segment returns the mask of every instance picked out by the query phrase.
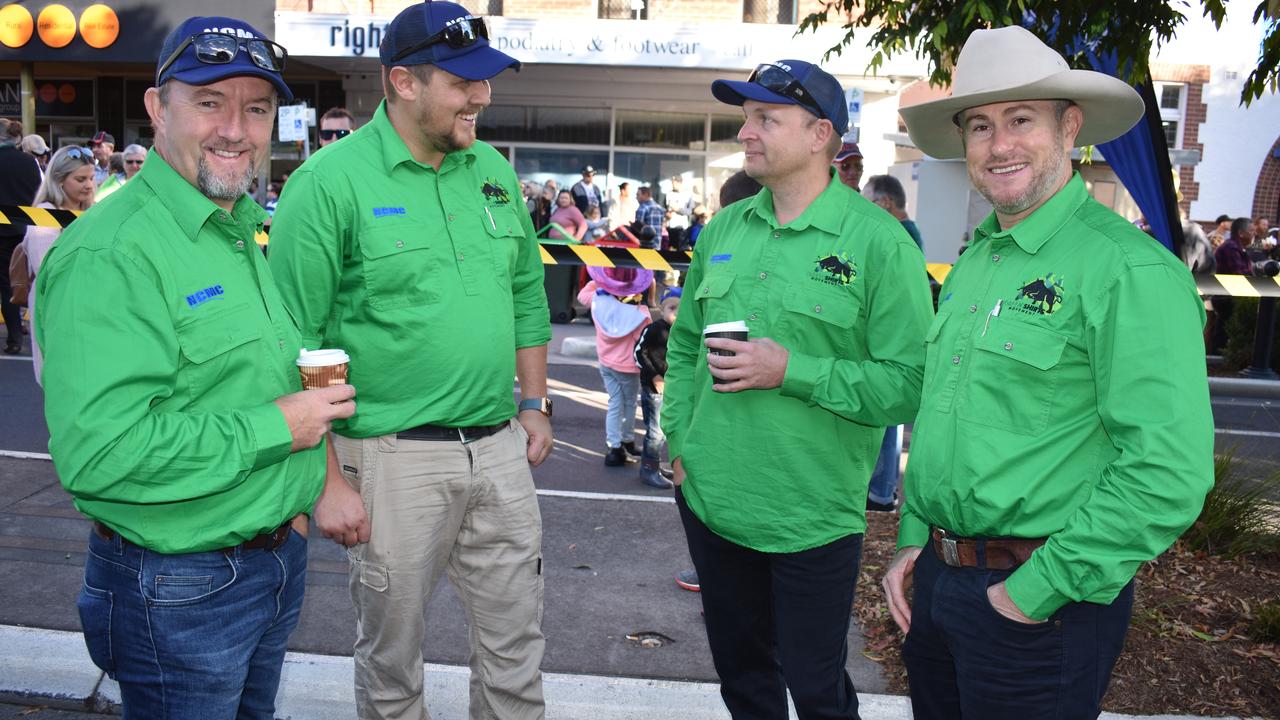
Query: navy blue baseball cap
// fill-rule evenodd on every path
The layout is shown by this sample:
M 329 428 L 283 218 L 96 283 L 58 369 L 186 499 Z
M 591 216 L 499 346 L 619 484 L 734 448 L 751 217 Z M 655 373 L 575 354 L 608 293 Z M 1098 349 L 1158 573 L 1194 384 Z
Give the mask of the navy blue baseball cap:
M 207 85 L 230 77 L 243 76 L 256 76 L 271 82 L 284 100 L 293 100 L 293 94 L 281 74 L 287 54 L 284 49 L 244 21 L 231 17 L 192 17 L 182 23 L 168 35 L 162 47 L 157 64 L 156 87 L 172 78 L 191 85 Z M 240 42 L 233 52 L 227 48 L 230 38 L 214 38 L 218 47 L 202 48 L 196 37 L 204 33 L 212 33 L 235 36 Z
M 464 79 L 476 81 L 490 79 L 510 67 L 520 68 L 520 61 L 490 46 L 487 28 L 482 19 L 471 15 L 464 7 L 453 2 L 429 1 L 407 7 L 399 13 L 387 27 L 380 48 L 380 61 L 386 67 L 432 64 Z
M 747 81 L 716 80 L 711 86 L 714 97 L 724 103 L 741 106 L 747 99 L 766 103 L 799 105 L 817 117 L 831 121 L 837 133 L 846 133 L 849 124 L 848 109 L 843 89 L 839 81 L 816 65 L 800 60 L 785 59 L 757 66 Z

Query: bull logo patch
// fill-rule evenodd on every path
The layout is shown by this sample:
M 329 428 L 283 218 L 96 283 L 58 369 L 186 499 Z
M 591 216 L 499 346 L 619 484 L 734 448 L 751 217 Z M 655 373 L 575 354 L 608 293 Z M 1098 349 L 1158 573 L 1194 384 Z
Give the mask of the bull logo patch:
M 481 189 L 487 203 L 493 205 L 506 205 L 510 203 L 510 197 L 505 187 L 503 187 L 499 181 L 493 178 L 488 178 L 483 184 Z
M 1018 311 L 1029 314 L 1046 315 L 1051 315 L 1060 307 L 1065 298 L 1065 291 L 1061 278 L 1050 272 L 1044 276 L 1024 283 L 1020 288 L 1014 302 L 1014 306 Z
M 829 285 L 844 286 L 848 285 L 858 277 L 858 270 L 856 262 L 843 253 L 827 255 L 816 259 L 812 279 Z

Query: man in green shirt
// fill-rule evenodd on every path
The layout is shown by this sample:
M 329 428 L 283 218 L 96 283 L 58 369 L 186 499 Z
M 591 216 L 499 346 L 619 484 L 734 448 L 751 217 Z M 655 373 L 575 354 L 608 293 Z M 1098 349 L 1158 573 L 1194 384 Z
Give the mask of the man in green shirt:
M 270 264 L 308 347 L 342 347 L 351 355 L 351 380 L 361 395 L 361 414 L 334 426 L 329 472 L 316 512 L 317 526 L 349 550 L 351 592 L 357 615 L 355 693 L 359 718 L 425 718 L 422 651 L 425 609 L 441 575 L 447 573 L 468 613 L 472 646 L 471 718 L 542 718 L 541 523 L 530 469 L 551 452 L 550 405 L 546 397 L 546 346 L 551 333 L 539 251 L 513 168 L 491 145 L 476 141 L 476 115 L 491 103 L 488 79 L 518 62 L 489 46 L 486 25 L 453 2 L 430 2 L 409 6 L 388 25 L 380 50 L 385 98 L 370 123 L 321 150 L 291 176 L 274 217 Z M 514 403 L 512 377 L 518 376 L 523 401 Z
M 244 193 L 268 152 L 278 96 L 292 97 L 280 74 L 286 52 L 239 19 L 197 17 L 184 22 L 168 36 L 159 59 L 156 84 L 144 97 L 155 132 L 155 148 L 137 177 L 67 228 L 41 266 L 35 327 L 45 360 L 42 373 L 51 451 L 61 481 L 82 513 L 95 520 L 78 607 L 91 659 L 120 683 L 124 718 L 271 718 L 287 640 L 300 615 L 305 576 L 307 515 L 323 487 L 325 456 L 320 444 L 331 421 L 354 413 L 350 385 L 303 391 L 295 365 L 301 339 L 272 281 L 254 237 L 267 215 Z
M 1061 57 L 1022 27 L 975 31 L 959 55 L 951 98 L 901 109 L 912 138 L 925 153 L 936 158 L 965 158 L 972 183 L 995 206 L 942 286 L 938 313 L 928 333 L 924 391 L 914 430 L 897 554 L 884 580 L 890 610 L 906 636 L 903 650 L 916 718 L 1096 718 L 1112 668 L 1123 644 L 1133 600 L 1133 577 L 1140 564 L 1163 552 L 1196 517 L 1213 479 L 1213 431 L 1203 354 L 1203 306 L 1191 276 L 1176 256 L 1093 199 L 1071 165 L 1071 147 L 1106 142 L 1124 133 L 1144 114 L 1141 98 L 1128 84 L 1099 73 L 1069 69 Z M 905 599 L 908 580 L 914 580 L 914 603 Z
M 930 319 L 930 294 L 922 256 L 898 223 L 839 181 L 831 164 L 849 120 L 842 87 L 834 77 L 806 61 L 784 60 L 759 66 L 747 82 L 716 81 L 711 89 L 719 101 L 743 107 L 744 123 L 738 136 L 745 149 L 745 171 L 765 187 L 757 196 L 722 209 L 704 229 L 688 275 L 686 299 L 669 339 L 663 426 L 668 435 L 681 516 L 700 583 L 709 641 L 726 705 L 734 718 L 786 718 L 788 689 L 801 717 L 858 718 L 856 693 L 845 667 L 850 610 L 859 566 L 868 481 L 885 427 L 912 419 L 919 404 L 924 333 Z M 702 339 L 705 325 L 744 320 L 751 340 Z

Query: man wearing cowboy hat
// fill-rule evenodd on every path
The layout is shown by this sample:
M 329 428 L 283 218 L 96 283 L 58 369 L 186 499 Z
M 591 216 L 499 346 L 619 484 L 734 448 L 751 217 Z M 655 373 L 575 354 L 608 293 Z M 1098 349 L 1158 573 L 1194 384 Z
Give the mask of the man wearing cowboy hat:
M 868 483 L 886 426 L 909 421 L 916 413 L 931 300 L 921 253 L 898 222 L 842 183 L 831 165 L 849 120 L 843 90 L 834 77 L 807 61 L 785 60 L 760 65 L 746 82 L 717 80 L 711 90 L 719 101 L 742 107 L 744 122 L 737 136 L 745 151 L 744 171 L 765 186 L 757 195 L 722 209 L 701 233 L 685 287 L 692 289 L 670 334 L 662 425 L 668 436 L 682 521 L 701 587 L 708 639 L 726 707 L 735 719 L 786 720 L 788 690 L 800 718 L 856 719 L 859 711 L 855 688 L 845 669 L 848 628 L 863 539 Z M 734 321 L 746 322 L 750 340 L 703 339 L 704 326 Z
M 312 157 L 289 178 L 274 217 L 270 266 L 308 347 L 343 347 L 351 355 L 351 379 L 361 395 L 361 412 L 335 426 L 325 489 L 317 502 L 314 519 L 323 534 L 348 548 L 350 592 L 356 609 L 355 700 L 360 719 L 422 720 L 428 716 L 423 697 L 424 613 L 441 576 L 447 574 L 468 613 L 471 647 L 471 719 L 533 720 L 542 717 L 542 525 L 530 468 L 547 458 L 553 442 L 546 382 L 546 346 L 551 334 L 537 241 L 513 168 L 499 152 L 476 138 L 477 117 L 491 102 L 489 79 L 520 62 L 490 46 L 487 24 L 456 3 L 439 1 L 410 4 L 387 25 L 380 50 L 384 96 L 371 121 Z M 522 400 L 514 403 L 512 377 L 517 377 Z
M 1143 115 L 1142 100 L 1127 84 L 1103 74 L 1069 69 L 1063 59 L 1023 28 L 976 30 L 960 53 L 950 98 L 901 109 L 913 142 L 931 157 L 965 158 L 972 183 L 994 206 L 942 287 L 937 315 L 926 337 L 927 357 L 921 407 L 914 428 L 898 545 L 900 549 L 883 581 L 891 613 L 907 636 L 903 648 L 916 718 L 1095 718 L 1127 628 L 1137 567 L 1164 551 L 1196 517 L 1213 479 L 1213 435 L 1201 336 L 1205 315 L 1191 275 L 1177 257 L 1091 198 L 1069 161 L 1072 147 L 1111 141 Z M 906 601 L 908 581 L 914 581 L 914 602 Z

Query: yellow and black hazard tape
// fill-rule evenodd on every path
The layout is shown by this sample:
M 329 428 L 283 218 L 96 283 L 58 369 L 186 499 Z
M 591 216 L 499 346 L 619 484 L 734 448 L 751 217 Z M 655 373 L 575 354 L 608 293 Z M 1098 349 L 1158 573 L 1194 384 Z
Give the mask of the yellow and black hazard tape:
M 547 265 L 582 265 L 600 267 L 644 268 L 661 272 L 687 268 L 692 252 L 676 251 L 664 251 L 642 248 L 540 243 L 540 252 L 543 263 Z M 1197 274 L 1195 278 L 1200 295 L 1207 296 L 1262 297 L 1280 297 L 1280 277 L 1254 277 L 1235 275 Z M 33 225 L 43 227 L 66 228 L 81 212 L 9 205 L 0 205 L 0 224 Z M 951 264 L 931 263 L 926 266 L 930 276 L 939 283 L 943 283 L 952 268 Z

